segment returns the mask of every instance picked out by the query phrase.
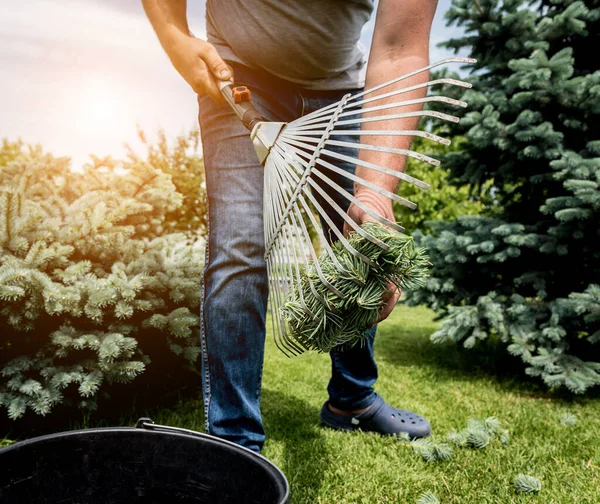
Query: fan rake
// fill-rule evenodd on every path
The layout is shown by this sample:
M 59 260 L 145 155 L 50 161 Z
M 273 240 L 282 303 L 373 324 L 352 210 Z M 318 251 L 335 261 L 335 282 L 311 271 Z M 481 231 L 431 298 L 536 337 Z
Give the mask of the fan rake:
M 419 89 L 440 85 L 471 87 L 469 83 L 450 78 L 442 78 L 400 88 L 391 86 L 418 74 L 447 63 L 474 63 L 471 58 L 449 58 L 353 95 L 347 94 L 340 101 L 287 123 L 266 121 L 251 104 L 249 91 L 243 87 L 234 87 L 231 82 L 221 82 L 221 92 L 251 133 L 251 138 L 259 159 L 264 168 L 264 209 L 265 259 L 269 278 L 270 302 L 276 345 L 287 355 L 297 355 L 307 348 L 306 343 L 289 332 L 283 314 L 283 306 L 290 293 L 297 292 L 306 267 L 311 263 L 316 273 L 316 280 L 310 280 L 310 290 L 323 304 L 328 305 L 313 282 L 319 281 L 332 295 L 343 298 L 344 294 L 337 289 L 319 267 L 319 257 L 311 239 L 309 228 L 313 228 L 319 236 L 323 254 L 343 273 L 345 267 L 339 262 L 333 247 L 325 237 L 317 217 L 327 223 L 335 237 L 348 252 L 368 265 L 373 261 L 354 247 L 349 239 L 335 225 L 319 200 L 326 201 L 330 208 L 341 217 L 351 230 L 386 251 L 389 246 L 372 232 L 372 227 L 359 226 L 325 191 L 324 187 L 353 203 L 376 221 L 394 231 L 403 232 L 404 228 L 365 205 L 329 176 L 334 173 L 387 197 L 411 209 L 417 208 L 414 203 L 344 170 L 324 158 L 350 163 L 388 175 L 426 190 L 430 185 L 407 174 L 337 152 L 331 148 L 344 147 L 410 157 L 438 167 L 439 161 L 411 150 L 343 140 L 339 137 L 358 136 L 418 136 L 449 146 L 450 141 L 427 131 L 374 129 L 360 130 L 351 126 L 411 117 L 425 116 L 458 123 L 458 117 L 431 110 L 400 112 L 392 110 L 412 105 L 437 102 L 466 108 L 466 102 L 442 96 L 432 96 L 402 101 L 402 94 Z M 307 314 L 311 316 L 309 305 L 301 303 Z M 361 116 L 374 111 L 377 115 Z

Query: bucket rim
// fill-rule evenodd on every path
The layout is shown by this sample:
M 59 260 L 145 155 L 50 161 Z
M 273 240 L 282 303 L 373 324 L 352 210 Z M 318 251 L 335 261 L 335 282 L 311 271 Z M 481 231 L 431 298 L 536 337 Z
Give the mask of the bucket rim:
M 284 494 L 279 504 L 284 504 L 289 502 L 290 492 L 290 487 L 287 478 L 283 472 L 278 466 L 261 454 L 255 452 L 245 447 L 232 442 L 206 433 L 180 428 L 151 423 L 146 423 L 140 424 L 138 421 L 138 427 L 116 426 L 118 427 L 102 427 L 62 431 L 17 441 L 8 446 L 0 448 L 0 456 L 23 447 L 41 442 L 53 440 L 63 437 L 72 437 L 89 434 L 114 432 L 131 433 L 138 433 L 141 435 L 170 435 L 185 438 L 199 439 L 204 439 L 213 443 L 226 446 L 248 457 L 257 461 L 257 462 L 275 472 L 283 484 Z

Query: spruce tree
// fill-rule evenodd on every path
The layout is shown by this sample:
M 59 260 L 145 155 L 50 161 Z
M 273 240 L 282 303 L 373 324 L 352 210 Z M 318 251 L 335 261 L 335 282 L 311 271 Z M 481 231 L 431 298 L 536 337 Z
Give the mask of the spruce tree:
M 491 180 L 495 211 L 434 224 L 434 235 L 419 237 L 418 241 L 427 248 L 434 269 L 425 287 L 409 292 L 409 304 L 427 304 L 445 317 L 440 328 L 432 337 L 436 342 L 461 341 L 468 348 L 491 336 L 503 340 L 509 353 L 521 357 L 528 374 L 539 377 L 550 387 L 566 387 L 578 394 L 600 383 L 600 139 L 600 75 L 596 50 L 600 37 L 600 1 L 558 0 L 535 2 L 520 0 L 454 0 L 446 19 L 465 28 L 465 35 L 444 44 L 450 48 L 467 50 L 479 61 L 469 79 L 474 87 L 458 97 L 469 103 L 469 112 L 459 124 L 448 126 L 452 135 L 466 138 L 460 149 L 443 156 L 443 166 L 451 171 L 452 183 L 477 188 Z
M 493 204 L 489 195 L 490 181 L 474 195 L 474 188 L 468 185 L 453 185 L 447 183 L 448 170 L 441 166 L 434 166 L 414 158 L 407 158 L 406 173 L 429 184 L 431 189 L 424 191 L 420 188 L 410 184 L 400 184 L 398 194 L 416 204 L 417 208 L 413 210 L 394 201 L 394 214 L 396 221 L 404 227 L 407 234 L 411 234 L 418 230 L 426 234 L 431 233 L 430 222 L 451 220 L 462 215 L 480 214 L 485 208 L 486 204 Z M 445 152 L 449 150 L 458 150 L 464 140 L 459 137 L 453 138 L 450 146 L 434 143 L 417 136 L 410 147 L 415 151 L 425 154 L 437 160 Z M 446 137 L 448 133 L 442 126 L 433 131 L 441 136 Z M 430 124 L 423 120 L 425 130 L 430 129 Z M 433 120 L 431 123 L 438 125 Z
M 163 130 L 159 130 L 155 141 L 151 142 L 145 132 L 139 128 L 138 135 L 146 151 L 140 154 L 128 146 L 128 159 L 121 165 L 125 170 L 129 169 L 141 163 L 146 163 L 170 176 L 171 180 L 182 199 L 181 205 L 165 215 L 164 225 L 158 229 L 158 235 L 179 232 L 185 233 L 192 237 L 199 235 L 204 236 L 208 233 L 207 222 L 207 200 L 203 159 L 200 150 L 200 134 L 198 129 L 193 129 L 172 139 L 168 138 Z
M 79 407 L 94 408 L 99 390 L 112 382 L 130 382 L 151 364 L 147 348 L 164 348 L 182 356 L 181 363 L 197 361 L 198 353 L 198 316 L 200 275 L 203 263 L 203 251 L 182 234 L 160 235 L 167 215 L 181 206 L 182 200 L 169 175 L 145 162 L 129 163 L 127 171 L 119 173 L 113 160 L 96 158 L 79 173 L 71 172 L 68 158 L 58 158 L 43 153 L 40 147 L 28 149 L 22 143 L 4 142 L 0 149 L 0 361 L 0 404 L 12 419 L 21 418 L 28 410 L 46 415 L 69 396 Z

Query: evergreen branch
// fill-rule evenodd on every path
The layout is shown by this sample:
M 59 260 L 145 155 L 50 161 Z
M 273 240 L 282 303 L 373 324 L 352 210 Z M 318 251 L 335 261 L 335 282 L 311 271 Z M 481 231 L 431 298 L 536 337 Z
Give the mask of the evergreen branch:
M 498 438 L 503 445 L 509 444 L 510 438 L 509 433 L 501 428 L 501 423 L 497 418 L 492 416 L 483 420 L 473 419 L 469 419 L 466 428 L 459 432 L 453 430 L 449 432 L 446 437 L 448 442 L 460 447 L 466 447 L 478 449 L 482 449 L 489 445 L 492 440 Z
M 417 499 L 416 504 L 440 504 L 440 501 L 437 496 L 436 496 L 432 493 L 428 491 L 420 494 Z
M 569 413 L 565 413 L 560 417 L 559 421 L 563 426 L 568 427 L 572 427 L 576 425 L 577 423 L 577 416 L 574 414 Z
M 197 361 L 200 350 L 195 333 L 199 322 L 193 311 L 199 304 L 199 286 L 204 254 L 201 239 L 178 234 L 165 235 L 172 227 L 164 218 L 181 203 L 182 197 L 171 181 L 172 175 L 146 162 L 132 163 L 127 174 L 114 174 L 115 161 L 97 158 L 82 174 L 71 172 L 66 159 L 57 159 L 36 149 L 26 156 L 20 147 L 12 154 L 5 149 L 13 144 L 0 143 L 0 309 L 0 347 L 3 359 L 0 365 L 0 405 L 13 420 L 29 412 L 45 415 L 73 389 L 79 397 L 78 407 L 96 408 L 95 397 L 109 381 L 130 381 L 143 372 L 150 359 L 137 346 L 149 343 L 138 335 L 145 327 L 144 318 L 152 315 L 165 317 L 166 324 L 157 331 L 168 343 L 172 334 L 178 339 L 182 365 Z M 97 170 L 100 165 L 109 167 L 108 173 Z M 102 323 L 104 330 L 92 330 Z
M 541 481 L 539 479 L 528 475 L 520 474 L 515 477 L 513 484 L 516 491 L 520 493 L 536 493 L 540 491 L 542 487 Z
M 431 440 L 422 438 L 411 442 L 414 451 L 420 455 L 426 462 L 443 461 L 448 461 L 452 456 L 452 448 L 446 443 L 440 443 L 432 441 Z
M 317 262 L 300 268 L 300 281 L 296 283 L 284 302 L 281 311 L 291 337 L 305 349 L 327 352 L 334 348 L 349 347 L 359 344 L 364 340 L 366 330 L 376 319 L 383 305 L 382 297 L 391 283 L 401 289 L 422 285 L 426 277 L 429 263 L 423 249 L 415 247 L 413 238 L 391 230 L 377 223 L 367 223 L 362 226 L 367 232 L 387 246 L 387 250 L 356 233 L 351 233 L 347 240 L 355 250 L 373 262 L 371 266 L 353 255 L 338 241 L 333 246 L 334 258 L 324 253 Z M 339 297 L 321 281 L 323 276 L 332 287 L 344 296 Z

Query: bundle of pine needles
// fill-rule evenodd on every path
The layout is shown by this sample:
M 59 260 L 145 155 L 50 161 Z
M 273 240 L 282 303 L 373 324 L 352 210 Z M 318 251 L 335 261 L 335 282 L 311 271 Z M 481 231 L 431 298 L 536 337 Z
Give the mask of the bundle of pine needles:
M 281 309 L 290 337 L 305 349 L 327 352 L 333 349 L 347 348 L 363 342 L 365 337 L 365 332 L 375 321 L 384 304 L 381 297 L 389 290 L 390 282 L 400 289 L 404 289 L 421 285 L 427 276 L 429 262 L 423 248 L 416 247 L 413 238 L 385 227 L 378 223 L 366 223 L 362 227 L 378 240 L 384 243 L 384 248 L 368 240 L 358 233 L 351 233 L 347 240 L 355 250 L 369 259 L 371 264 L 351 253 L 339 242 L 333 245 L 335 260 L 328 254 L 322 254 L 317 263 L 311 262 L 300 270 L 300 282 L 295 283 L 293 291 L 289 293 Z M 318 267 L 327 281 L 344 296 L 338 296 L 319 279 Z

